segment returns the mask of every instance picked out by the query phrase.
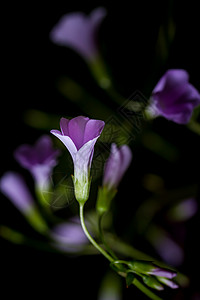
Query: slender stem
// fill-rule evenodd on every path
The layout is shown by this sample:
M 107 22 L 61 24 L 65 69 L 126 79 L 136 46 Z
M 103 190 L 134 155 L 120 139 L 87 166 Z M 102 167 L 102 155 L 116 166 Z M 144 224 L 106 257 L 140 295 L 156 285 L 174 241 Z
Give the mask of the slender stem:
M 115 261 L 103 248 L 102 249 L 91 236 L 87 229 L 87 228 L 85 224 L 84 217 L 83 211 L 84 213 L 84 204 L 80 204 L 80 219 L 82 228 L 85 234 L 89 240 L 98 251 L 112 263 Z M 152 292 L 147 288 L 139 281 L 135 278 L 133 281 L 133 284 L 145 294 L 151 299 L 156 300 L 163 300 Z M 124 277 L 128 274 L 119 272 L 120 275 Z
M 114 252 L 112 250 L 107 243 L 104 237 L 104 236 L 101 224 L 102 223 L 102 219 L 103 215 L 101 215 L 99 216 L 98 225 L 100 238 L 106 249 L 112 257 L 116 260 L 118 259 Z
M 98 251 L 111 262 L 112 262 L 115 260 L 101 247 L 97 243 L 91 236 L 87 229 L 86 225 L 85 224 L 83 210 L 84 212 L 84 204 L 80 204 L 80 219 L 82 228 L 85 234 L 89 240 Z
M 151 299 L 156 300 L 161 300 L 163 299 L 159 297 L 151 291 L 139 281 L 136 278 L 133 280 L 133 284 L 145 294 Z

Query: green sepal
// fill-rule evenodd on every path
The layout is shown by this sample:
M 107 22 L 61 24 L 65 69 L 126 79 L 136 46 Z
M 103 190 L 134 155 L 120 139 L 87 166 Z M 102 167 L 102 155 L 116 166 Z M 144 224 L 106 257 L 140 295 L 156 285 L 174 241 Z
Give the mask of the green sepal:
M 92 178 L 91 177 L 84 181 L 85 182 L 80 182 L 79 180 L 75 179 L 76 178 L 72 175 L 71 175 L 73 180 L 74 186 L 74 191 L 76 200 L 82 205 L 83 204 L 88 200 L 89 196 L 91 182 Z
M 96 207 L 96 211 L 97 211 L 99 215 L 103 215 L 105 212 L 109 211 L 112 199 L 114 198 L 117 192 L 117 190 L 115 189 L 109 189 L 105 186 L 101 187 L 99 187 L 98 192 Z
M 163 285 L 154 277 L 152 276 L 143 276 L 143 280 L 146 285 L 157 290 L 159 290 L 159 291 L 164 289 Z
M 150 274 L 154 269 L 155 271 L 156 266 L 150 261 L 136 260 L 132 260 L 134 261 L 129 261 L 128 264 L 129 268 L 134 271 L 140 273 L 147 275 Z
M 124 265 L 117 261 L 114 261 L 110 263 L 110 267 L 116 272 L 118 273 L 119 272 L 124 272 L 122 273 L 126 272 L 126 267 L 125 269 Z
M 132 284 L 135 277 L 135 275 L 131 272 L 127 272 L 126 281 L 126 286 L 128 287 Z

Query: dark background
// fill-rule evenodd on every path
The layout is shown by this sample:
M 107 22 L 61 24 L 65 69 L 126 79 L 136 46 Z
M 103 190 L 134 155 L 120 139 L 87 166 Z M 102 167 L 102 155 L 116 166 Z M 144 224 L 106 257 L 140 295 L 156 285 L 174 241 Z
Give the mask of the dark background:
M 44 132 L 32 128 L 24 123 L 24 114 L 29 109 L 35 109 L 55 114 L 59 116 L 68 115 L 75 116 L 82 113 L 81 108 L 73 104 L 58 91 L 55 83 L 60 75 L 67 75 L 83 85 L 86 89 L 99 98 L 105 96 L 101 90 L 95 84 L 82 58 L 68 48 L 59 47 L 51 43 L 49 39 L 49 33 L 54 25 L 64 13 L 78 10 L 88 13 L 97 6 L 105 6 L 109 13 L 101 28 L 100 37 L 102 51 L 116 85 L 121 93 L 127 98 L 136 90 L 140 90 L 148 98 L 152 89 L 162 74 L 169 68 L 184 68 L 190 73 L 190 80 L 198 90 L 200 86 L 199 63 L 199 25 L 197 4 L 193 2 L 174 1 L 173 9 L 169 10 L 170 1 L 134 1 L 130 4 L 125 2 L 118 4 L 105 1 L 94 1 L 88 4 L 75 2 L 54 1 L 45 5 L 44 3 L 8 3 L 1 13 L 3 18 L 2 33 L 2 75 L 1 104 L 1 175 L 7 170 L 19 168 L 12 156 L 13 152 L 17 146 L 23 143 L 32 143 Z M 54 292 L 59 297 L 78 298 L 81 289 L 88 299 L 96 299 L 96 295 L 100 281 L 107 268 L 107 262 L 101 257 L 68 258 L 54 254 L 45 253 L 27 247 L 15 246 L 1 239 L 2 289 L 8 296 L 14 290 L 16 295 L 25 296 L 33 295 L 38 296 L 42 293 L 46 298 Z M 155 129 L 181 149 L 181 158 L 175 166 L 157 158 L 154 154 L 144 151 L 135 152 L 138 156 L 134 160 L 135 164 L 129 171 L 134 180 L 136 188 L 135 199 L 141 194 L 140 183 L 143 172 L 157 172 L 164 177 L 169 188 L 185 186 L 183 184 L 198 184 L 200 143 L 196 135 L 181 127 L 158 119 L 154 125 Z M 181 292 L 169 293 L 165 299 L 193 299 L 192 294 L 198 290 L 197 267 L 199 250 L 197 247 L 199 226 L 198 228 L 198 215 L 187 223 L 187 238 L 185 243 L 186 259 L 182 271 L 186 272 L 193 280 L 191 287 L 185 291 L 185 298 Z M 176 27 L 175 36 L 166 59 L 162 63 L 155 59 L 157 52 L 156 45 L 160 24 L 166 24 L 169 17 L 169 11 Z M 24 232 L 33 232 L 12 205 L 8 203 L 1 197 L 1 223 L 19 227 Z M 118 232 L 123 233 L 133 210 L 139 204 L 129 202 L 129 210 L 127 214 L 127 205 L 121 207 L 119 195 L 117 205 L 121 212 L 120 219 L 122 226 L 116 225 Z M 127 198 L 133 194 L 130 176 L 127 182 L 122 182 L 121 191 L 125 186 Z M 125 291 L 124 299 L 132 299 L 137 292 L 133 287 Z M 140 293 L 137 299 L 144 299 Z M 89 295 L 89 289 L 93 289 Z

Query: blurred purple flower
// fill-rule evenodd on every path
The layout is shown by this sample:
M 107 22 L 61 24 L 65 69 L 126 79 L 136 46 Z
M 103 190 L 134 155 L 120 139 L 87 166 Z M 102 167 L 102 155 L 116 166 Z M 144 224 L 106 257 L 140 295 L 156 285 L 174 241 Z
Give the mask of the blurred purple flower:
M 53 244 L 56 248 L 62 251 L 69 252 L 78 252 L 82 247 L 88 243 L 88 240 L 83 231 L 81 227 L 80 222 L 79 223 L 70 221 L 71 222 L 67 222 L 56 225 L 52 230 L 50 234 L 52 238 L 56 243 Z
M 52 145 L 52 139 L 48 136 L 44 135 L 38 140 L 34 146 L 26 145 L 22 145 L 16 150 L 14 154 L 16 159 L 20 164 L 22 166 L 30 171 L 35 180 L 37 187 L 40 189 L 48 188 L 51 174 L 53 169 L 57 163 L 56 159 L 59 154 L 59 151 L 54 149 Z
M 73 160 L 74 166 L 74 179 L 75 195 L 77 200 L 85 202 L 88 197 L 89 193 L 90 179 L 90 170 L 94 151 L 94 147 L 96 142 L 100 135 L 103 129 L 105 124 L 103 121 L 99 120 L 90 119 L 86 117 L 80 116 L 69 120 L 62 117 L 60 123 L 61 132 L 57 130 L 51 130 L 51 133 L 61 140 L 66 147 L 70 153 Z
M 90 15 L 88 16 L 81 12 L 68 13 L 62 17 L 58 23 L 52 30 L 50 34 L 50 37 L 53 42 L 60 45 L 70 47 L 76 51 L 85 58 L 90 61 L 95 59 L 98 55 L 97 32 L 102 21 L 106 14 L 105 8 L 99 7 L 92 11 Z
M 123 176 L 130 164 L 132 158 L 132 154 L 130 148 L 126 145 L 120 146 L 122 147 L 117 148 L 116 144 L 113 143 L 111 146 L 111 152 L 109 157 L 105 165 L 104 172 L 103 182 L 103 186 L 107 186 L 108 190 L 112 189 L 116 189 L 120 182 Z
M 176 283 L 171 280 L 164 277 L 157 277 L 158 280 L 162 283 L 173 289 L 177 289 L 179 287 Z
M 167 269 L 156 267 L 154 268 L 156 269 L 152 269 L 152 271 L 148 273 L 151 275 L 162 277 L 170 279 L 174 278 L 177 274 L 177 273 Z
M 155 87 L 152 93 L 151 101 L 150 105 L 148 109 L 149 113 L 154 116 L 162 116 L 169 120 L 173 121 L 180 124 L 185 124 L 189 122 L 193 112 L 193 110 L 196 106 L 200 105 L 200 94 L 193 85 L 189 83 L 189 77 L 188 73 L 184 70 L 180 69 L 170 69 L 163 75 Z
M 0 190 L 18 209 L 20 211 L 24 214 L 29 214 L 30 210 L 31 212 L 34 206 L 34 202 L 30 193 L 22 177 L 18 174 L 14 172 L 8 172 L 3 175 L 3 176 L 0 181 Z
M 182 222 L 188 220 L 194 216 L 197 213 L 198 209 L 198 204 L 196 199 L 194 198 L 189 198 L 183 200 L 170 209 L 167 215 L 168 218 L 173 221 L 177 221 Z
M 180 265 L 183 261 L 184 257 L 184 253 L 182 248 L 174 241 L 169 237 L 168 237 L 164 231 L 163 230 L 162 235 L 159 234 L 148 238 L 151 240 L 151 241 L 153 245 L 159 254 L 165 262 L 171 265 L 176 266 Z

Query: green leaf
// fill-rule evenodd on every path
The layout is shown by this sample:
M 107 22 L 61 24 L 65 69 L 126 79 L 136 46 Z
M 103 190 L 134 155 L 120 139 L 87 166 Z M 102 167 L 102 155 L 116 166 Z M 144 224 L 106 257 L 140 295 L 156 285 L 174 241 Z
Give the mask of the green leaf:
M 128 272 L 126 278 L 126 286 L 128 287 L 132 284 L 135 277 L 135 276 L 132 272 Z

